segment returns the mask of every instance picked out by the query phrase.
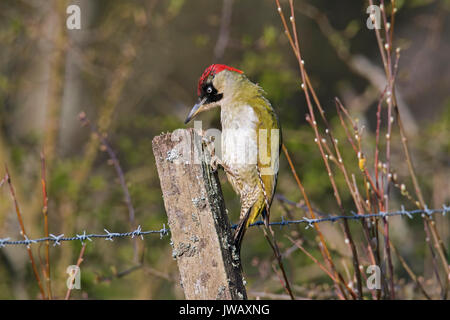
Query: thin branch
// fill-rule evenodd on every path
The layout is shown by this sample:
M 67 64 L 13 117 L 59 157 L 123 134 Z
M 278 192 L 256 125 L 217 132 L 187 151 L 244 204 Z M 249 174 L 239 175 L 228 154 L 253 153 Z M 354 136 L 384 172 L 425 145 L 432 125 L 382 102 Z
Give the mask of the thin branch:
M 126 183 L 125 176 L 115 152 L 110 145 L 105 135 L 100 133 L 96 127 L 96 126 L 91 123 L 87 117 L 85 112 L 81 112 L 79 115 L 79 119 L 83 125 L 88 125 L 92 133 L 96 135 L 107 152 L 111 160 L 117 174 L 119 181 L 121 187 L 124 195 L 124 200 L 128 208 L 129 220 L 130 227 L 134 229 L 136 227 L 135 218 L 135 210 L 132 203 L 131 198 L 128 187 Z M 137 243 L 135 239 L 134 248 L 134 259 L 137 263 L 138 258 Z
M 264 233 L 265 237 L 272 249 L 276 258 L 284 279 L 283 285 L 288 293 L 292 300 L 296 300 L 290 287 L 290 285 L 282 260 L 282 256 L 275 238 L 274 232 L 269 223 L 270 211 L 270 205 L 262 178 L 260 170 L 258 166 L 256 166 L 257 171 L 260 184 L 263 191 L 264 198 L 266 210 L 266 215 L 264 221 Z
M 47 191 L 46 174 L 45 157 L 42 151 L 40 155 L 41 159 L 41 179 L 43 199 L 43 208 L 42 210 L 44 218 L 44 233 L 45 237 L 49 237 L 48 218 L 48 200 Z M 47 292 L 49 301 L 52 299 L 51 281 L 50 270 L 50 262 L 49 245 L 49 241 L 46 241 L 45 262 L 45 273 L 44 273 L 47 286 Z
M 84 260 L 83 258 L 86 247 L 86 243 L 83 243 L 77 262 L 76 267 L 78 268 L 74 269 L 74 273 L 75 272 L 71 277 L 71 285 L 68 286 L 68 289 L 66 293 L 65 300 L 69 300 L 73 285 L 78 271 L 81 264 Z
M 15 209 L 21 230 L 21 234 L 26 241 L 28 238 L 23 221 L 21 213 L 12 183 L 8 168 L 5 163 L 6 179 L 9 186 L 10 194 L 11 194 Z M 43 299 L 45 299 L 45 292 L 43 287 L 41 281 L 31 249 L 29 245 L 26 246 L 27 250 L 32 267 L 33 272 L 36 279 Z
M 293 0 L 289 1 L 291 14 L 290 18 L 293 36 L 292 36 L 285 19 L 279 0 L 276 0 L 277 8 L 287 36 L 298 62 L 302 80 L 302 84 L 301 86 L 304 92 L 309 112 L 309 115 L 311 122 L 319 148 L 321 155 L 324 160 L 327 170 L 330 176 L 331 170 L 328 160 L 320 143 L 321 139 L 316 123 L 313 108 L 309 94 L 307 82 L 307 75 L 302 57 L 296 28 L 294 7 L 293 4 Z M 325 260 L 328 262 L 336 277 L 343 278 L 337 271 L 325 243 L 321 232 L 317 230 L 321 240 Z M 337 192 L 337 187 L 335 186 L 334 179 L 330 179 L 332 185 L 334 190 L 334 194 L 339 203 L 341 198 Z M 356 297 L 355 293 L 351 290 L 352 297 Z M 336 284 L 342 292 L 342 289 L 338 283 Z M 315 214 L 310 210 L 312 216 Z
M 233 0 L 223 0 L 223 4 L 221 20 L 219 34 L 214 50 L 214 59 L 213 63 L 215 63 L 223 58 L 225 51 L 229 41 L 230 27 L 231 23 Z

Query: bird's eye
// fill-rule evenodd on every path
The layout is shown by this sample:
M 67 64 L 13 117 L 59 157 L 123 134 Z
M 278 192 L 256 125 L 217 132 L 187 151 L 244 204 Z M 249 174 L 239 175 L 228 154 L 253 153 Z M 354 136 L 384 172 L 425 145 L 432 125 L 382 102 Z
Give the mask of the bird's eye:
M 212 87 L 208 86 L 210 87 L 207 87 L 206 91 L 208 94 L 212 93 L 213 90 Z

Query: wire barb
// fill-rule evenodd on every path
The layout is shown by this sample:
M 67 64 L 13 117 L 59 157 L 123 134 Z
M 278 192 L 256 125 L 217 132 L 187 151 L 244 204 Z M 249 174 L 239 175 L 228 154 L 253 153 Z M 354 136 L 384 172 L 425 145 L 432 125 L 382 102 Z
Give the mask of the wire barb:
M 163 224 L 163 228 L 160 231 L 160 239 L 161 239 L 168 234 L 169 230 L 168 228 L 167 230 L 165 224 Z
M 132 232 L 132 236 L 130 237 L 134 238 L 136 236 L 140 236 L 142 240 L 144 240 L 142 232 L 141 227 L 139 224 L 135 231 Z
M 444 204 L 443 207 L 443 215 L 445 216 L 447 212 L 450 212 L 450 207 Z
M 413 218 L 411 214 L 407 211 L 405 209 L 404 205 L 401 205 L 401 212 L 402 214 L 407 216 L 407 217 L 411 219 Z
M 52 235 L 54 234 L 49 234 L 50 237 L 54 242 L 53 246 L 59 246 L 61 245 L 60 241 L 64 235 L 65 234 L 61 234 L 58 236 Z
M 307 224 L 305 228 L 305 229 L 314 228 L 313 222 L 314 223 L 315 223 L 317 219 L 310 219 L 306 217 L 303 218 L 303 219 Z
M 78 233 L 76 236 L 79 241 L 80 239 L 82 246 L 84 243 L 84 242 L 86 239 L 90 241 L 91 242 L 92 242 L 91 235 L 86 235 L 86 232 L 85 229 L 82 235 L 78 235 Z
M 113 242 L 113 237 L 118 235 L 118 233 L 111 233 L 105 228 L 104 230 L 107 234 L 108 237 L 105 238 L 105 240 Z
M 2 248 L 6 246 L 5 242 L 9 241 L 10 239 L 9 237 L 7 238 L 0 239 L 0 248 Z

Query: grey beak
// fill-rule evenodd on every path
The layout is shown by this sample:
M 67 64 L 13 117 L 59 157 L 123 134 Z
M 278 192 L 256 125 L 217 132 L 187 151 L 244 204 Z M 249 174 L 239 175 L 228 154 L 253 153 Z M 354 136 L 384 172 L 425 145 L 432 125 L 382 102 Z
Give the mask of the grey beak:
M 186 119 L 184 123 L 186 124 L 191 121 L 193 117 L 194 118 L 200 109 L 201 106 L 206 102 L 206 98 L 204 98 L 197 103 L 194 106 L 191 110 Z

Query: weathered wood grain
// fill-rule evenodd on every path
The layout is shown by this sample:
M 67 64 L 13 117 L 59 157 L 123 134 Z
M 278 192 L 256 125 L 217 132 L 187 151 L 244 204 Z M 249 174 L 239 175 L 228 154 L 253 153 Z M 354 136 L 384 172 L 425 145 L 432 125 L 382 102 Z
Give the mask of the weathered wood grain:
M 203 147 L 200 139 L 193 129 L 180 129 L 171 133 L 163 134 L 154 138 L 152 143 L 172 239 L 173 255 L 177 262 L 186 299 L 246 299 L 246 293 L 242 278 L 240 260 L 233 243 L 231 230 L 228 218 L 226 213 L 221 189 L 217 174 L 213 173 L 209 165 L 209 152 L 203 152 Z

